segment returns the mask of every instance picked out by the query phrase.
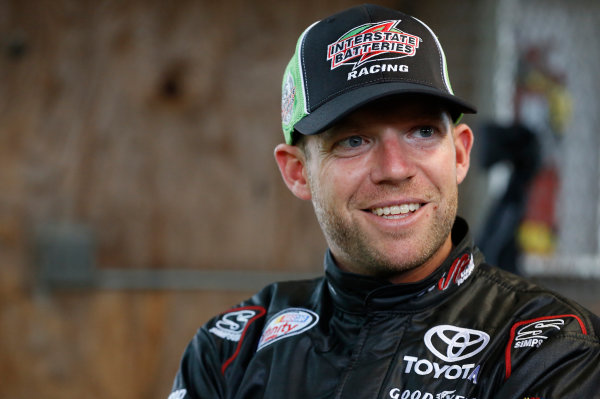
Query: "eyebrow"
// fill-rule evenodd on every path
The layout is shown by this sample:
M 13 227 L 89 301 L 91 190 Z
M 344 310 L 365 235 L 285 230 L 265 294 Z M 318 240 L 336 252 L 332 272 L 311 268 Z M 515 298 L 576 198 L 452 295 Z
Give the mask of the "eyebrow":
M 344 119 L 334 125 L 322 133 L 322 137 L 325 139 L 330 139 L 341 133 L 352 132 L 358 132 L 369 126 L 371 124 L 366 124 L 361 121 L 357 121 L 353 122 L 349 121 L 346 117 Z
M 351 132 L 354 131 L 358 132 L 370 127 L 372 123 L 366 123 L 360 118 L 351 119 L 350 117 L 345 117 L 328 129 L 322 133 L 323 137 L 328 138 L 336 135 L 341 131 L 347 131 Z M 444 118 L 441 114 L 445 114 L 451 123 L 451 118 L 447 111 L 440 109 L 418 112 L 410 116 L 410 121 L 415 124 L 437 122 L 435 123 L 444 122 Z

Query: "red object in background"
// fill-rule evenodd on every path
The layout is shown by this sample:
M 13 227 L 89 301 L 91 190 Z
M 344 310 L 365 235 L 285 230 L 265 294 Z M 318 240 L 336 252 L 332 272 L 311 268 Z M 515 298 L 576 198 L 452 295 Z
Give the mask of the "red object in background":
M 528 197 L 524 219 L 526 221 L 533 222 L 544 225 L 553 230 L 556 226 L 555 209 L 557 196 L 559 188 L 559 176 L 554 166 L 544 166 L 534 178 L 532 182 Z

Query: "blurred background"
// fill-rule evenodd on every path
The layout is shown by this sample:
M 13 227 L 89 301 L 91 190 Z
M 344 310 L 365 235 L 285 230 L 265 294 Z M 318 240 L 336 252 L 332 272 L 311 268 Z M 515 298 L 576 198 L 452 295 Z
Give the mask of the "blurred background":
M 167 398 L 183 349 L 201 324 L 273 281 L 320 275 L 325 246 L 310 205 L 295 199 L 282 184 L 271 151 L 282 139 L 280 124 L 280 78 L 301 32 L 313 21 L 360 2 L 345 0 L 172 1 L 0 0 L 0 398 Z M 600 314 L 600 85 L 596 72 L 600 59 L 600 3 L 593 0 L 420 0 L 381 1 L 377 3 L 411 13 L 430 25 L 444 45 L 454 92 L 478 105 L 479 115 L 464 117 L 476 132 L 473 167 L 461 190 L 460 213 L 467 218 L 490 261 L 557 290 Z

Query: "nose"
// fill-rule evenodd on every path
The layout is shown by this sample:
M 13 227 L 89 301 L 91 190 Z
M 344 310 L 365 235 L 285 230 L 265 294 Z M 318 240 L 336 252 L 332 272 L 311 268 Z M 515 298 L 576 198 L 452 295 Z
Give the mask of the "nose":
M 395 184 L 411 178 L 414 174 L 415 169 L 409 150 L 404 144 L 400 135 L 393 131 L 383 135 L 373 154 L 373 160 L 370 177 L 373 182 L 378 184 L 389 183 Z

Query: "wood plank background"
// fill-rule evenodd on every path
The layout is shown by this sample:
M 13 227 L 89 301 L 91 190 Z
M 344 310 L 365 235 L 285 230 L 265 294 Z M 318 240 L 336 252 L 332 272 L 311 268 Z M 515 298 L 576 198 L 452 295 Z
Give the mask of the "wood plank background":
M 309 204 L 297 200 L 284 188 L 273 160 L 273 147 L 282 140 L 279 117 L 280 78 L 300 32 L 315 20 L 357 2 L 341 0 L 179 1 L 3 0 L 0 4 L 0 245 L 0 397 L 13 399 L 38 398 L 163 398 L 167 396 L 184 347 L 199 326 L 211 316 L 253 294 L 249 291 L 123 291 L 86 289 L 47 291 L 40 289 L 35 259 L 35 232 L 44 225 L 75 225 L 88 227 L 93 234 L 95 268 L 148 269 L 292 271 L 300 273 L 319 272 L 325 246 Z M 432 1 L 380 1 L 420 16 L 434 27 L 452 48 L 463 48 L 465 40 L 477 47 L 477 40 L 465 22 L 475 18 L 475 0 L 453 5 Z M 474 59 L 448 53 L 454 88 L 468 98 L 474 89 L 469 77 L 474 75 Z M 461 19 L 460 27 L 449 22 Z

